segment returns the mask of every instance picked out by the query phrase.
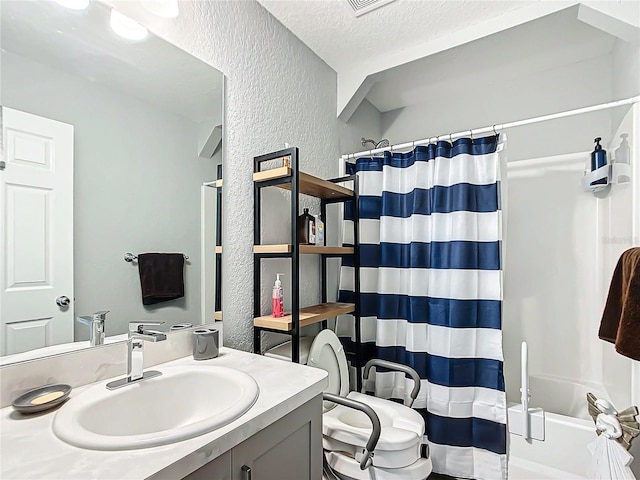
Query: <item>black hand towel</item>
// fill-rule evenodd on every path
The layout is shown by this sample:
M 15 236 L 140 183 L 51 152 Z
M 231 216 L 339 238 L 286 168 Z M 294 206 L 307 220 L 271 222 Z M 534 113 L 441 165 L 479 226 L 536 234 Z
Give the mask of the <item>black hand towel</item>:
M 599 331 L 599 338 L 615 344 L 615 349 L 620 354 L 636 360 L 640 360 L 640 248 L 632 248 L 622 254 L 615 269 L 612 280 Z
M 184 295 L 184 282 L 183 278 L 184 260 L 184 255 L 181 253 L 144 253 L 138 255 L 138 263 L 142 295 L 142 300 L 144 305 L 150 305 L 183 297 Z

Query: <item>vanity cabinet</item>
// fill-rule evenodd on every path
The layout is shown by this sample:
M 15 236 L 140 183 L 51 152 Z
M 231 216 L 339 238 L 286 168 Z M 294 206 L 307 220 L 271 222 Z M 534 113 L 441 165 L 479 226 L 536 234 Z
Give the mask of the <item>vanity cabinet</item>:
M 184 478 L 190 480 L 281 480 L 286 479 L 307 480 L 320 480 L 322 476 L 322 396 L 318 395 L 310 401 L 299 407 L 217 458 Z

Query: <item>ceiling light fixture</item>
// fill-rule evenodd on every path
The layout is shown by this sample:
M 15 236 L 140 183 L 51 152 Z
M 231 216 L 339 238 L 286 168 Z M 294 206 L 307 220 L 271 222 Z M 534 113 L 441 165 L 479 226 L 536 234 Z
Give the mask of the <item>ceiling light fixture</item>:
M 179 14 L 179 8 L 177 0 L 142 0 L 141 3 L 144 8 L 155 15 L 165 18 L 176 18 Z
M 123 38 L 133 41 L 140 41 L 145 39 L 148 34 L 148 30 L 137 22 L 112 8 L 110 19 L 110 26 L 114 32 Z
M 90 0 L 55 0 L 55 2 L 64 7 L 75 10 L 84 10 L 89 6 Z

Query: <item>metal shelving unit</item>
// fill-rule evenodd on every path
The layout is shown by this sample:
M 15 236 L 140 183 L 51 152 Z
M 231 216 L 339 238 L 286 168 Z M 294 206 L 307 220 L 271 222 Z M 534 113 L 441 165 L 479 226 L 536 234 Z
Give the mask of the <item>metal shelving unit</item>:
M 355 318 L 356 342 L 356 352 L 349 352 L 349 356 L 357 369 L 359 379 L 361 375 L 362 353 L 361 349 L 359 293 L 360 289 L 359 266 L 360 268 L 358 222 L 354 220 L 354 247 L 326 246 L 326 234 L 325 245 L 301 245 L 298 240 L 297 231 L 297 220 L 299 213 L 299 195 L 304 194 L 320 199 L 321 215 L 326 223 L 327 205 L 349 201 L 353 202 L 355 219 L 359 218 L 359 209 L 358 178 L 354 175 L 328 180 L 324 180 L 299 171 L 299 148 L 289 148 L 253 158 L 254 160 L 254 353 L 262 353 L 261 344 L 262 332 L 271 332 L 292 335 L 292 361 L 300 363 L 300 328 L 306 326 L 321 322 L 323 328 L 327 328 L 327 319 L 352 312 Z M 261 314 L 261 260 L 270 258 L 291 258 L 291 276 L 292 280 L 291 313 L 279 318 Z M 291 190 L 290 215 L 291 221 L 290 244 L 263 245 L 261 241 L 261 190 L 268 187 L 273 187 Z M 354 268 L 355 303 L 327 303 L 327 262 L 329 258 L 354 256 Z M 321 304 L 301 307 L 299 298 L 300 264 L 300 255 L 313 254 L 320 256 L 321 274 Z M 266 170 L 260 170 L 263 164 L 285 158 L 289 160 L 284 165 Z M 338 184 L 352 182 L 353 189 L 346 188 Z

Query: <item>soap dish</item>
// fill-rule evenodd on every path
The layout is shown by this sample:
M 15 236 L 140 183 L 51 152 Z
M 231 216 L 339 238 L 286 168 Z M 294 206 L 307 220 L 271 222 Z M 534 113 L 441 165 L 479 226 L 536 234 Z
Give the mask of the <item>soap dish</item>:
M 12 403 L 13 408 L 22 413 L 35 413 L 50 409 L 64 402 L 68 397 L 72 389 L 71 386 L 64 384 L 54 384 L 39 387 L 26 392 L 14 400 Z

